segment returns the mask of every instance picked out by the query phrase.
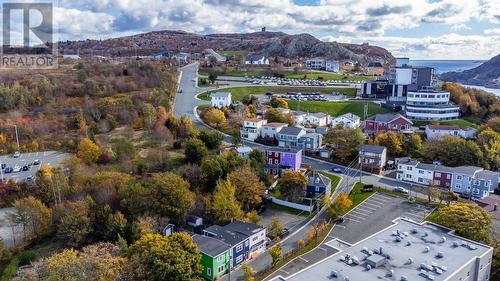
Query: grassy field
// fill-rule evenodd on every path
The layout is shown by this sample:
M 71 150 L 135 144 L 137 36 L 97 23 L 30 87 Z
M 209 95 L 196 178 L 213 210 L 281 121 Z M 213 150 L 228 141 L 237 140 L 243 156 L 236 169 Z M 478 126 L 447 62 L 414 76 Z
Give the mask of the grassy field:
M 346 74 L 341 74 L 325 72 L 315 71 L 301 71 L 296 73 L 291 71 L 279 71 L 270 69 L 260 69 L 256 68 L 242 69 L 237 69 L 230 67 L 224 68 L 217 68 L 213 69 L 218 75 L 240 77 L 249 77 L 268 76 L 272 76 L 276 74 L 284 75 L 285 78 L 292 79 L 300 79 L 323 80 L 331 80 L 352 81 L 375 80 L 375 77 L 371 76 L 361 76 Z M 210 69 L 200 69 L 199 73 L 202 75 L 208 75 Z
M 357 182 L 354 187 L 349 197 L 352 201 L 353 205 L 349 208 L 352 209 L 354 208 L 361 203 L 373 194 L 375 192 L 362 192 L 361 190 L 364 185 L 360 182 Z
M 420 120 L 413 121 L 415 127 L 416 126 L 424 126 L 428 124 L 434 124 L 438 123 L 444 125 L 455 125 L 462 128 L 468 127 L 472 127 L 474 128 L 478 126 L 477 123 L 478 125 L 479 120 L 477 120 L 469 118 L 465 118 L 463 119 L 452 120 L 446 121 L 438 121 L 440 122 L 432 121 L 418 121 Z
M 289 101 L 289 108 L 294 110 L 298 110 L 308 112 L 322 112 L 330 114 L 332 116 L 338 116 L 347 113 L 352 113 L 357 115 L 361 117 L 363 116 L 364 108 L 365 103 L 353 101 L 349 102 L 331 102 L 309 101 L 301 101 L 300 103 L 297 101 Z M 376 114 L 389 112 L 387 110 L 374 103 L 368 102 L 368 117 Z
M 252 86 L 248 87 L 238 87 L 223 89 L 219 90 L 222 92 L 230 92 L 232 95 L 232 101 L 239 101 L 245 96 L 250 94 L 255 95 L 262 95 L 266 93 L 271 92 L 277 94 L 285 94 L 288 92 L 320 92 L 324 94 L 330 94 L 333 92 L 338 92 L 345 93 L 349 97 L 355 96 L 357 90 L 353 88 L 346 88 L 324 87 L 298 87 L 276 86 Z M 205 93 L 200 95 L 199 94 L 199 98 L 205 100 L 210 100 L 210 97 Z

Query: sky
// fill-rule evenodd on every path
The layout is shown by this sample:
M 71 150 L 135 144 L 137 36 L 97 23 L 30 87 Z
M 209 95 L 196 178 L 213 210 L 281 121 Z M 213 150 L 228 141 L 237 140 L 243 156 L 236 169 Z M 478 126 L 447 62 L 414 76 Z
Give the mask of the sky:
M 316 0 L 124 0 L 58 0 L 54 13 L 54 19 L 58 27 L 58 35 L 60 40 L 102 39 L 159 30 L 182 30 L 201 34 L 220 33 L 237 33 L 258 31 L 265 26 L 268 31 L 281 31 L 291 34 L 309 33 L 324 41 L 333 41 L 349 43 L 368 43 L 386 48 L 395 56 L 407 56 L 413 59 L 466 59 L 477 60 L 488 59 L 500 53 L 500 0 Z

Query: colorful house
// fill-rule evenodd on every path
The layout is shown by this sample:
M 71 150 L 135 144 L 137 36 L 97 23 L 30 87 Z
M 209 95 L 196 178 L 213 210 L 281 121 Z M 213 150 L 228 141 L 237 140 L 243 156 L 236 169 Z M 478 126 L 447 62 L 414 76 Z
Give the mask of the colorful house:
M 212 237 L 225 243 L 230 245 L 231 268 L 234 268 L 238 266 L 242 263 L 250 258 L 250 241 L 248 236 L 230 230 L 218 225 L 212 225 L 203 231 L 204 236 Z
M 276 175 L 281 174 L 282 171 L 287 169 L 290 170 L 297 171 L 300 169 L 302 162 L 302 149 L 290 148 L 273 147 L 269 147 L 265 149 L 264 153 L 266 157 L 266 161 L 265 171 L 270 174 Z
M 306 197 L 309 198 L 321 198 L 326 194 L 331 192 L 331 180 L 327 177 L 321 174 L 316 171 L 311 171 L 307 173 L 308 183 L 306 189 Z
M 238 221 L 234 221 L 229 224 L 224 226 L 223 228 L 230 231 L 247 236 L 249 239 L 250 255 L 250 259 L 255 257 L 260 254 L 266 251 L 266 228 L 261 227 L 255 224 Z
M 413 125 L 412 121 L 398 113 L 388 113 L 384 114 L 377 114 L 368 118 L 365 122 L 364 127 L 364 132 L 369 135 L 373 136 L 390 131 L 399 132 L 404 132 L 410 130 L 412 125 Z
M 364 144 L 360 146 L 359 153 L 359 160 L 358 162 L 363 170 L 379 173 L 383 171 L 385 164 L 387 160 L 387 151 L 386 147 L 381 146 Z
M 201 276 L 208 280 L 215 280 L 221 277 L 225 274 L 230 271 L 230 256 L 229 251 L 231 247 L 230 245 L 224 242 L 217 239 L 211 237 L 198 235 L 194 235 L 192 238 L 194 243 L 198 246 L 198 250 L 199 250 L 201 254 L 201 258 L 202 272 Z

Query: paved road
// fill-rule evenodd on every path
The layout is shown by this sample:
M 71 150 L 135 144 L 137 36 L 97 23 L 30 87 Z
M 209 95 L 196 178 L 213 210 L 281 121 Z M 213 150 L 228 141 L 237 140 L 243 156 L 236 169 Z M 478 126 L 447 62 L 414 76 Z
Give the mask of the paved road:
M 196 95 L 211 88 L 200 88 L 196 87 L 195 83 L 197 75 L 198 64 L 194 63 L 181 68 L 182 74 L 178 88 L 182 89 L 182 93 L 178 93 L 174 105 L 174 114 L 179 117 L 182 116 L 188 116 L 196 126 L 212 129 L 202 122 L 194 112 L 195 107 L 208 102 L 197 100 Z M 332 197 L 344 192 L 349 192 L 355 182 L 359 180 L 359 173 L 362 173 L 362 183 L 370 184 L 391 190 L 396 186 L 402 186 L 410 189 L 409 184 L 398 181 L 394 179 L 381 177 L 356 170 L 354 170 L 349 173 L 357 178 L 350 178 L 345 175 L 340 175 L 343 179 L 341 184 Z M 291 233 L 282 243 L 282 253 L 285 254 L 290 252 L 296 248 L 298 240 L 305 239 L 308 228 L 307 226 L 330 219 L 323 208 L 314 218 L 298 225 L 295 229 L 291 229 Z M 256 271 L 261 271 L 267 268 L 271 263 L 271 258 L 267 252 L 248 262 Z M 333 164 L 325 161 L 307 157 L 304 157 L 303 163 L 308 164 L 318 170 L 329 170 Z M 237 269 L 231 273 L 231 276 L 225 275 L 223 280 L 237 280 L 241 277 L 243 273 L 241 269 Z M 251 142 L 243 142 L 247 145 L 254 148 L 262 148 L 262 145 Z M 231 137 L 226 135 L 224 141 L 228 143 L 232 142 Z M 419 197 L 426 197 L 420 193 Z
M 7 180 L 11 179 L 15 180 L 19 182 L 24 181 L 27 177 L 35 175 L 42 165 L 48 164 L 52 166 L 57 166 L 61 164 L 63 160 L 70 156 L 69 154 L 61 152 L 53 151 L 45 151 L 47 152 L 22 153 L 19 158 L 15 158 L 8 156 L 0 156 L 0 163 L 4 164 L 8 167 L 13 168 L 17 166 L 21 168 L 26 165 L 31 164 L 36 160 L 40 160 L 40 164 L 31 166 L 28 171 L 22 171 L 14 173 L 3 173 L 4 179 Z

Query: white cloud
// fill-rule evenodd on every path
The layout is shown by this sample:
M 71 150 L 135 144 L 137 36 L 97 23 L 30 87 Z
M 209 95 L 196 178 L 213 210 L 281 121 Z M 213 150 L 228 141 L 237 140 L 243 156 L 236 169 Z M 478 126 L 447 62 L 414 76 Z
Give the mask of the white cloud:
M 457 32 L 455 31 L 466 30 L 471 30 L 472 28 L 468 26 L 467 25 L 462 23 L 463 24 L 454 24 L 451 28 L 451 30 Z
M 484 33 L 487 34 L 499 34 L 500 36 L 500 28 L 495 28 L 491 29 L 488 29 L 484 30 Z

